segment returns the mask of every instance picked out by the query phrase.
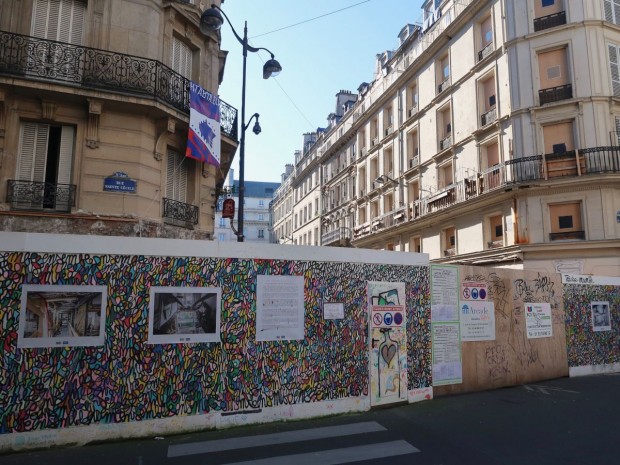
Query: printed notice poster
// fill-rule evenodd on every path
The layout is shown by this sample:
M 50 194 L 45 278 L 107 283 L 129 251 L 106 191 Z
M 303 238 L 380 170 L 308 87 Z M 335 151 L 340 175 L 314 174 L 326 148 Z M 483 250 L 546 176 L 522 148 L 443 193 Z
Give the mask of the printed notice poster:
M 527 335 L 527 339 L 548 337 L 552 337 L 552 317 L 550 303 L 525 303 L 525 315 Z
M 458 321 L 459 315 L 459 304 L 458 267 L 447 265 L 431 265 L 431 322 L 454 321 Z
M 329 303 L 324 303 L 323 307 L 324 313 L 324 319 L 344 319 L 344 303 L 340 302 L 331 302 Z
M 611 331 L 611 324 L 610 307 L 609 302 L 599 301 L 592 301 L 591 307 L 593 331 L 598 332 L 607 331 Z
M 261 275 L 257 277 L 257 300 L 256 341 L 303 340 L 305 336 L 304 329 L 304 276 L 282 276 Z
M 486 341 L 495 340 L 495 320 L 494 303 L 491 301 L 461 301 L 460 308 L 460 321 L 461 339 L 463 342 L 468 341 Z
M 433 385 L 457 384 L 462 382 L 462 359 L 460 338 L 459 323 L 436 323 L 432 325 L 433 361 L 432 373 L 433 379 Z
M 375 328 L 405 328 L 405 284 L 401 282 L 368 282 L 368 293 L 369 307 L 371 311 L 371 326 Z

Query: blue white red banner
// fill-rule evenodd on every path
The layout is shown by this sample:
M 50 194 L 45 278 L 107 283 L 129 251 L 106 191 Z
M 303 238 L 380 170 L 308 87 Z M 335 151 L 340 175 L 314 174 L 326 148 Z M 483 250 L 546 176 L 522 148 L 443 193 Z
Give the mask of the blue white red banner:
M 194 82 L 190 82 L 190 124 L 186 152 L 186 156 L 214 166 L 219 167 L 220 163 L 221 146 L 220 123 L 220 100 L 218 96 L 214 95 L 202 88 Z

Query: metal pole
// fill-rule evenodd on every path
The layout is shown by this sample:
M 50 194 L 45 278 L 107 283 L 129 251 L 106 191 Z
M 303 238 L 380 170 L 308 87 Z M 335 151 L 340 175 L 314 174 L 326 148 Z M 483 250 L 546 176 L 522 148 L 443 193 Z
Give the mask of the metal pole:
M 240 145 L 239 168 L 239 195 L 238 218 L 238 227 L 237 242 L 244 242 L 244 168 L 245 146 L 245 134 L 246 130 L 245 121 L 245 106 L 246 84 L 246 67 L 248 46 L 247 27 L 247 20 L 244 25 L 243 45 L 243 60 L 242 83 L 241 119 L 241 132 Z

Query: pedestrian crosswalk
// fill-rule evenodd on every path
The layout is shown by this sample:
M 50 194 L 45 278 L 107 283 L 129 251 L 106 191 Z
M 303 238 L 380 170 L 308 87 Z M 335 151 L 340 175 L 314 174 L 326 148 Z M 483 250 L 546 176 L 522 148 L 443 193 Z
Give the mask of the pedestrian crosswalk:
M 317 465 L 336 465 L 392 457 L 420 452 L 417 448 L 403 440 L 394 440 L 373 442 L 369 443 L 367 434 L 384 433 L 388 430 L 377 422 L 372 421 L 288 431 L 284 432 L 181 444 L 173 444 L 168 447 L 168 458 L 214 454 L 229 451 L 247 450 L 242 461 L 229 461 L 221 465 Z M 246 459 L 252 456 L 252 449 L 267 446 L 280 446 L 295 443 L 306 443 L 305 452 L 279 455 L 272 454 L 268 457 Z M 354 438 L 359 434 L 361 444 L 350 444 L 346 447 L 331 448 L 321 447 L 321 440 L 343 438 Z

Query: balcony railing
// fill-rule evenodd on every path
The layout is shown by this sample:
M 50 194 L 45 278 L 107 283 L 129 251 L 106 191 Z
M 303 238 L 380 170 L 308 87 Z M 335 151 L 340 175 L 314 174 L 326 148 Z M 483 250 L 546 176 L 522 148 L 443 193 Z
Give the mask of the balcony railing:
M 419 155 L 415 155 L 415 156 L 409 159 L 409 169 L 412 169 L 418 166 L 419 164 Z
M 7 185 L 7 193 L 6 202 L 10 204 L 12 210 L 18 210 L 37 211 L 50 210 L 67 213 L 71 211 L 71 207 L 75 206 L 75 199 L 76 185 L 16 180 L 8 180 Z
M 61 82 L 71 85 L 142 96 L 147 96 L 167 104 L 185 113 L 189 113 L 189 80 L 160 62 L 155 60 L 23 35 L 0 31 L 0 75 L 10 75 L 35 80 Z M 237 110 L 221 100 L 221 131 L 229 137 L 237 141 Z
M 352 239 L 351 234 L 351 230 L 346 227 L 339 227 L 322 235 L 322 245 L 327 246 L 336 244 L 346 242 Z
M 408 116 L 411 117 L 417 113 L 418 111 L 418 106 L 417 104 L 408 109 Z
M 478 52 L 478 61 L 482 61 L 483 60 L 490 55 L 491 55 L 494 50 L 494 48 L 493 43 L 490 43 L 487 45 L 482 49 Z
M 452 184 L 431 195 L 409 203 L 406 208 L 399 209 L 397 217 L 394 212 L 380 217 L 375 217 L 370 225 L 355 227 L 357 239 L 397 225 L 402 222 L 416 220 L 430 214 L 441 211 L 490 192 L 534 181 L 544 181 L 555 178 L 551 173 L 557 172 L 557 163 L 563 163 L 562 170 L 566 172 L 565 176 L 580 176 L 598 174 L 620 174 L 620 146 L 607 146 L 584 149 L 558 154 L 537 155 L 510 160 L 495 165 L 475 175 Z M 575 239 L 584 239 L 584 232 L 552 233 L 550 240 Z M 494 243 L 488 247 L 501 247 Z
M 534 19 L 534 31 L 539 31 L 555 27 L 566 24 L 566 12 L 562 11 L 557 13 Z
M 452 143 L 452 139 L 451 135 L 449 135 L 443 139 L 439 141 L 439 150 L 442 151 L 450 147 Z
M 585 231 L 567 231 L 564 232 L 549 233 L 549 241 L 564 240 L 585 240 Z
M 447 79 L 440 83 L 437 88 L 437 94 L 441 94 L 443 92 L 450 86 L 451 82 L 450 78 L 447 78 Z
M 167 198 L 163 198 L 163 210 L 162 217 L 165 223 L 192 229 L 198 222 L 198 217 L 199 211 L 198 207 L 193 205 Z
M 550 88 L 544 89 L 539 90 L 539 96 L 540 106 L 545 104 L 563 100 L 570 99 L 573 97 L 572 84 L 565 84 L 567 85 L 558 86 Z
M 497 119 L 497 108 L 495 107 L 493 108 L 487 112 L 481 115 L 481 126 L 485 127 L 488 123 L 489 124 Z

